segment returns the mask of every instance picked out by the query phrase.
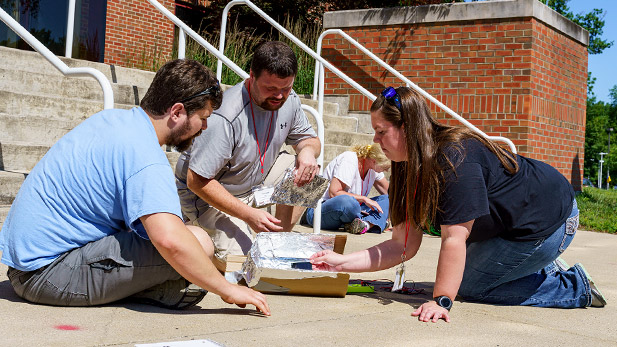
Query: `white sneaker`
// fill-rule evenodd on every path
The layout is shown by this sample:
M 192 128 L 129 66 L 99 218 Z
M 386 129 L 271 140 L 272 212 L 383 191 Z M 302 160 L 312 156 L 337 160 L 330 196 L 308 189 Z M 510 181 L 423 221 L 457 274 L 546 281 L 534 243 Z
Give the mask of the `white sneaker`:
M 591 307 L 603 307 L 607 304 L 606 300 L 600 291 L 595 284 L 593 280 L 582 264 L 578 263 L 574 265 L 578 265 L 588 280 L 592 298 Z

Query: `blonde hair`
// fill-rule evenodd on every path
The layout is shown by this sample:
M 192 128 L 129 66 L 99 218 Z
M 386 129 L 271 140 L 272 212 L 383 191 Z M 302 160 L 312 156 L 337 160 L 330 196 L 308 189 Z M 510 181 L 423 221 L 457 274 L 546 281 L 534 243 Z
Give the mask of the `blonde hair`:
M 362 145 L 354 146 L 350 149 L 356 153 L 357 157 L 363 159 L 371 159 L 375 160 L 376 164 L 380 166 L 385 171 L 389 170 L 391 166 L 391 161 L 386 157 L 379 144 L 370 144 L 368 145 Z

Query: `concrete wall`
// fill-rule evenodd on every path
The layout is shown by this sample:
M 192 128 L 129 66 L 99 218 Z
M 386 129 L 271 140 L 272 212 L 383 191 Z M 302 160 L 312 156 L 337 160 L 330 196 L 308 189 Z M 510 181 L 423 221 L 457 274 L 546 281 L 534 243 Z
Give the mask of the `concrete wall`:
M 572 183 L 575 189 L 580 189 L 584 151 L 588 32 L 535 0 L 488 1 L 403 8 L 327 12 L 324 17 L 324 29 L 340 28 L 411 80 L 443 103 L 490 135 L 501 135 L 513 140 L 520 154 L 547 162 L 560 170 Z M 403 83 L 337 35 L 327 35 L 323 42 L 323 56 L 340 69 L 376 95 L 387 85 L 399 86 Z M 367 111 L 372 102 L 334 75 L 326 72 L 326 95 L 351 94 L 350 110 Z M 446 122 L 457 123 L 433 106 L 434 113 Z
M 160 13 L 155 7 L 145 0 L 107 0 L 107 17 L 105 39 L 104 63 L 117 65 L 131 68 L 133 67 L 142 68 L 162 59 L 166 61 L 170 59 L 173 46 L 174 34 L 174 24 Z M 175 0 L 159 0 L 166 8 L 175 14 Z

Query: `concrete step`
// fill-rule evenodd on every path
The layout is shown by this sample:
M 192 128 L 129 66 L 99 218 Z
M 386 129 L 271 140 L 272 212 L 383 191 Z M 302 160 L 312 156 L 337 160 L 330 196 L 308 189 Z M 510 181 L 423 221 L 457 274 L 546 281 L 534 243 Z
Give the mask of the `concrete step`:
M 339 115 L 339 105 L 335 103 L 329 102 L 324 102 L 324 115 L 328 115 L 335 116 Z M 318 111 L 318 102 L 315 100 L 313 100 L 306 96 L 301 95 L 300 97 L 302 105 L 303 104 L 309 106 L 313 108 L 317 111 Z M 309 114 L 309 119 L 313 118 Z
M 330 130 L 326 130 L 325 135 L 325 144 L 334 144 L 348 147 L 358 145 L 373 144 L 373 135 L 369 134 L 365 134 L 355 133 L 340 131 Z
M 53 119 L 58 119 L 70 121 L 85 119 L 91 115 L 103 110 L 103 102 L 102 98 L 96 101 L 65 97 L 56 97 L 32 94 L 28 93 L 17 93 L 10 91 L 0 90 L 0 113 L 6 114 L 23 115 L 29 116 L 36 115 L 47 117 Z M 115 104 L 116 108 L 130 109 L 135 105 Z
M 65 134 L 79 124 L 82 120 L 68 120 L 56 119 L 34 115 L 12 114 L 0 113 L 0 142 L 18 142 L 22 141 L 29 142 L 33 142 L 51 145 L 61 138 Z
M 0 144 L 0 170 L 21 171 L 30 171 L 43 157 L 51 147 L 53 144 L 34 144 L 31 142 L 2 141 Z M 175 166 L 179 153 L 171 151 L 173 152 L 165 152 L 172 166 Z
M 325 129 L 342 131 L 355 132 L 358 127 L 358 122 L 357 118 L 350 117 L 336 116 L 324 114 L 323 120 Z M 306 112 L 309 122 L 314 129 L 317 130 L 316 121 Z
M 77 59 L 59 57 L 68 67 L 90 67 L 99 70 L 108 78 L 110 82 L 127 85 L 134 85 L 147 88 L 150 84 L 155 74 L 154 72 L 127 68 L 100 63 Z M 0 67 L 7 67 L 20 70 L 55 75 L 62 75 L 56 68 L 41 55 L 37 52 L 27 51 L 12 48 L 0 47 Z
M 0 67 L 0 90 L 40 95 L 48 95 L 82 99 L 86 99 L 103 102 L 103 92 L 99 84 L 96 80 L 89 78 L 85 78 L 65 77 L 59 73 L 53 75 Z M 115 103 L 137 105 L 146 92 L 148 87 L 141 87 L 128 85 L 112 84 L 113 95 Z
M 18 191 L 21 185 L 25 179 L 26 173 L 5 171 L 0 170 L 0 205 L 9 205 L 13 202 Z
M 0 205 L 0 229 L 1 229 L 5 219 L 6 219 L 7 216 L 10 209 L 10 205 Z
M 374 134 L 374 130 L 372 127 L 371 122 L 370 113 L 366 112 L 364 113 L 349 113 L 348 116 L 357 119 L 358 123 L 357 133 L 370 134 Z
M 325 95 L 324 98 L 324 102 L 338 104 L 338 116 L 346 116 L 349 112 L 349 95 Z
M 2 141 L 0 144 L 0 168 L 4 170 L 19 171 L 30 171 L 36 164 L 47 152 L 51 146 L 46 144 L 33 144 L 29 142 L 16 142 Z

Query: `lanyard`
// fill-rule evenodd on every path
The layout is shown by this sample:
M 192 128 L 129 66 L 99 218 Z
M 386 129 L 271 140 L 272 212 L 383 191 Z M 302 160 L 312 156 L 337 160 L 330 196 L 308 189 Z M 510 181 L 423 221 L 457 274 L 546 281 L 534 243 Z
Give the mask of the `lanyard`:
M 406 250 L 409 232 L 410 227 L 410 223 L 408 219 L 408 208 L 409 201 L 407 201 L 406 206 L 406 233 L 404 247 L 403 252 L 401 257 L 402 259 L 402 263 L 405 261 L 406 257 Z M 415 198 L 419 181 L 419 174 L 417 177 L 416 185 L 414 191 L 413 199 L 411 200 L 415 200 Z
M 250 82 L 247 85 L 247 90 L 249 95 L 250 103 L 251 114 L 255 133 L 257 146 L 258 148 L 259 160 L 261 167 L 261 174 L 264 175 L 264 164 L 265 160 L 266 150 L 268 146 L 269 137 L 270 137 L 271 126 L 274 114 L 274 111 L 272 111 L 268 127 L 268 133 L 267 131 L 266 141 L 263 154 L 261 153 L 261 149 L 259 143 L 259 138 L 256 127 L 255 120 L 252 103 L 253 103 L 250 91 Z
M 364 196 L 368 196 L 369 188 L 368 181 L 367 179 L 366 186 L 366 190 L 365 192 L 364 182 L 365 184 L 363 177 L 362 179 L 362 174 L 364 166 L 364 161 L 360 166 L 360 176 L 362 184 L 361 189 L 361 195 Z M 369 175 L 369 171 L 367 171 L 365 178 Z

